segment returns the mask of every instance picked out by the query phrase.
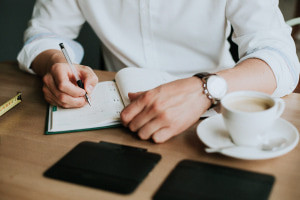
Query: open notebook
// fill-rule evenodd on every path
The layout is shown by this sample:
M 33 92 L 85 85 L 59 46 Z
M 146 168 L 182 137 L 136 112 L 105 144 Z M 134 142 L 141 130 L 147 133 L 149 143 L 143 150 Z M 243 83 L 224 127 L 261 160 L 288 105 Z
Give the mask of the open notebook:
M 165 72 L 138 68 L 125 68 L 116 73 L 115 81 L 111 81 L 99 82 L 91 95 L 91 107 L 87 103 L 83 108 L 70 109 L 66 109 L 54 106 L 49 106 L 48 121 L 45 133 L 49 134 L 79 131 L 106 128 L 120 124 L 120 114 L 124 107 L 130 103 L 128 96 L 128 92 L 134 92 L 145 91 L 156 87 L 162 84 L 179 79 L 179 77 L 171 75 Z

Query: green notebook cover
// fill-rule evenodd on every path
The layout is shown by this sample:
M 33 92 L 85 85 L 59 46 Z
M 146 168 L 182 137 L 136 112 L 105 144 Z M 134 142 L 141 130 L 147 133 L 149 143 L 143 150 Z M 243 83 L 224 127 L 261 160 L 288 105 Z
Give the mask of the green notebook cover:
M 50 127 L 51 119 L 51 107 L 54 112 L 57 108 L 58 107 L 54 106 L 48 105 L 46 119 L 45 126 L 45 130 L 44 134 L 47 135 L 59 134 L 64 133 L 80 132 L 85 131 L 97 130 L 102 129 L 118 127 L 122 127 L 121 122 L 117 121 L 113 123 L 115 124 L 103 125 L 102 125 L 94 127 L 85 128 L 77 129 L 67 130 L 55 131 L 51 131 Z

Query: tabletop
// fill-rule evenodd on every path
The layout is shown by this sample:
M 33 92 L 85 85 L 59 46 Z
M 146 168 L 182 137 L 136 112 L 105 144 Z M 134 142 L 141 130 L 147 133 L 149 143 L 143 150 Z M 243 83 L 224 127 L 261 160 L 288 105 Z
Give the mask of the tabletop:
M 196 128 L 199 122 L 195 124 L 183 133 L 162 144 L 155 144 L 150 141 L 142 141 L 127 129 L 123 127 L 72 133 L 49 135 L 44 135 L 47 109 L 47 103 L 43 98 L 41 77 L 36 76 L 20 71 L 16 63 L 0 63 L 0 106 L 18 92 L 22 92 L 22 102 L 4 115 L 0 117 L 0 199 L 125 199 L 151 199 L 154 194 L 177 163 L 184 159 L 188 159 L 246 170 L 274 175 L 276 179 L 269 199 L 300 199 L 300 192 L 299 188 L 300 182 L 300 145 L 286 155 L 271 159 L 253 161 L 236 159 L 219 154 L 207 154 L 204 150 L 205 146 L 198 137 L 196 133 Z M 95 142 L 104 141 L 138 147 L 145 148 L 152 152 L 160 154 L 162 158 L 150 173 L 136 189 L 132 194 L 124 195 L 50 179 L 43 176 L 44 172 L 74 147 L 82 141 L 91 141 Z M 300 94 L 293 93 L 283 98 L 286 103 L 286 109 L 281 117 L 291 123 L 300 131 Z M 115 72 L 95 71 L 100 81 L 113 80 Z

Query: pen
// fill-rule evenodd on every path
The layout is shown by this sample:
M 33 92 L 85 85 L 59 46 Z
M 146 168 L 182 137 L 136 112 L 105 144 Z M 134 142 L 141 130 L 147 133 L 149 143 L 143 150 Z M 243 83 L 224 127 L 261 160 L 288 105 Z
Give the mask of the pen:
M 77 71 L 71 61 L 66 49 L 65 48 L 63 44 L 64 43 L 60 43 L 59 45 L 68 63 L 71 68 L 72 72 L 74 75 L 76 79 L 77 84 L 80 88 L 84 89 L 84 86 L 81 79 L 79 77 L 77 73 Z M 89 99 L 87 95 L 87 93 L 85 93 L 85 96 L 87 101 L 90 106 L 91 106 L 90 100 Z

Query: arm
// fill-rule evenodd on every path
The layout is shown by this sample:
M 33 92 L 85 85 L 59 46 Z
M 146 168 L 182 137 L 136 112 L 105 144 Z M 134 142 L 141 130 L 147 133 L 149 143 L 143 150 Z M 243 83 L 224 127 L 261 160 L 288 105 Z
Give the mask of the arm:
M 221 75 L 226 81 L 228 85 L 228 92 L 231 92 L 241 90 L 252 90 L 267 93 L 271 95 L 275 90 L 277 86 L 276 80 L 273 72 L 271 68 L 263 61 L 259 59 L 251 58 L 243 61 L 238 64 L 233 68 L 221 71 L 216 74 Z
M 158 87 L 152 90 L 145 92 L 129 94 L 129 98 L 133 102 L 122 111 L 121 116 L 124 125 L 129 127 L 131 131 L 138 132 L 139 138 L 146 140 L 151 138 L 157 143 L 161 143 L 182 132 L 199 120 L 200 116 L 210 107 L 211 102 L 203 92 L 202 81 L 198 78 L 193 77 L 179 80 Z M 227 81 L 229 92 L 240 90 L 255 90 L 272 94 L 276 87 L 276 82 L 272 71 L 266 63 L 258 59 L 247 59 L 239 64 L 234 68 L 218 72 L 217 74 L 221 76 Z
M 290 29 L 285 23 L 275 1 L 245 0 L 229 0 L 227 4 L 226 13 L 226 17 L 232 24 L 235 31 L 234 40 L 238 45 L 241 60 L 234 68 L 220 71 L 217 74 L 221 76 L 227 81 L 229 92 L 240 90 L 252 90 L 259 91 L 271 94 L 275 96 L 283 96 L 292 92 L 297 84 L 299 75 L 299 62 L 296 55 L 295 46 L 290 35 Z M 202 81 L 195 77 L 175 81 L 146 92 L 130 94 L 132 103 L 122 111 L 121 116 L 124 125 L 129 127 L 131 131 L 136 131 L 141 139 L 147 139 L 151 138 L 158 143 L 164 142 L 173 136 L 178 134 L 185 130 L 198 120 L 201 115 L 210 107 L 211 103 L 203 92 Z
M 226 10 L 226 16 L 234 29 L 233 40 L 238 46 L 240 62 L 250 58 L 257 58 L 267 63 L 273 72 L 276 82 L 276 87 L 272 95 L 274 96 L 281 97 L 293 92 L 298 82 L 300 69 L 299 61 L 296 52 L 295 44 L 291 36 L 291 28 L 286 24 L 278 6 L 278 0 L 269 0 L 265 1 L 255 0 L 251 1 L 243 0 L 228 0 Z
M 80 44 L 72 40 L 77 37 L 81 27 L 85 20 L 75 1 L 69 0 L 63 1 L 55 0 L 51 1 L 45 0 L 38 0 L 34 6 L 32 18 L 29 22 L 29 25 L 24 34 L 24 45 L 17 57 L 19 63 L 20 69 L 32 73 L 36 73 L 31 69 L 31 65 L 34 59 L 41 53 L 47 50 L 53 49 L 60 50 L 59 43 L 63 42 L 65 45 L 70 55 L 72 61 L 79 64 L 83 56 L 83 49 Z
M 47 101 L 52 104 L 64 107 L 80 107 L 84 105 L 85 101 L 83 97 L 84 91 L 75 85 L 73 79 L 74 79 L 59 47 L 59 42 L 64 42 L 72 60 L 76 63 L 80 62 L 83 56 L 83 49 L 79 44 L 72 40 L 78 36 L 80 28 L 84 22 L 84 18 L 75 1 L 65 0 L 67 1 L 60 1 L 56 0 L 52 1 L 38 0 L 35 5 L 32 19 L 30 21 L 28 29 L 25 32 L 25 44 L 18 56 L 19 65 L 22 70 L 37 74 L 43 77 L 44 84 L 43 89 L 44 94 Z M 89 93 L 91 92 L 93 87 L 98 81 L 96 76 L 91 69 L 85 66 L 77 65 L 78 72 L 85 85 L 85 89 Z

